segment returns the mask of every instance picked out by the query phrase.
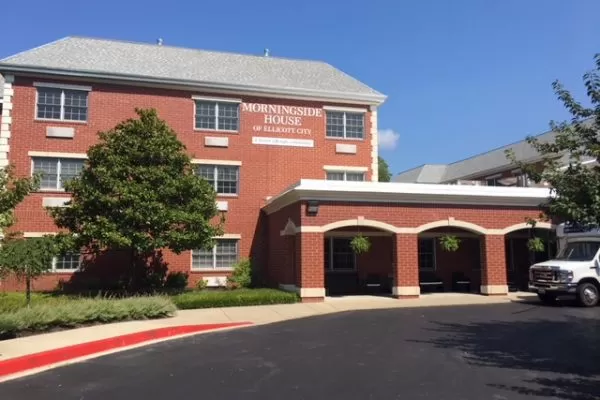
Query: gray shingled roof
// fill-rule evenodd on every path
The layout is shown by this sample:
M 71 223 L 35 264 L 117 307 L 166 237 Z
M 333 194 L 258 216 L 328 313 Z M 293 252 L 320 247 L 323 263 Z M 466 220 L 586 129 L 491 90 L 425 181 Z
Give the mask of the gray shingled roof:
M 296 90 L 323 96 L 339 94 L 344 97 L 383 102 L 385 96 L 325 62 L 239 54 L 174 47 L 161 45 L 77 37 L 68 37 L 0 60 L 0 71 L 17 67 L 59 71 L 75 71 L 124 77 L 149 78 L 167 81 L 187 82 L 191 84 L 217 84 L 251 88 Z
M 434 164 L 427 164 L 400 173 L 392 179 L 396 182 L 437 183 L 446 183 L 461 179 L 467 180 L 473 177 L 479 177 L 485 174 L 491 175 L 495 173 L 503 171 L 511 167 L 511 164 L 506 156 L 505 151 L 512 148 L 517 160 L 525 162 L 534 161 L 540 157 L 538 152 L 524 140 L 508 145 L 459 161 L 449 164 L 444 165 Z M 545 142 L 553 141 L 556 135 L 555 131 L 549 131 L 537 136 L 538 140 Z M 562 159 L 563 163 L 568 163 L 569 159 L 569 155 L 564 155 Z

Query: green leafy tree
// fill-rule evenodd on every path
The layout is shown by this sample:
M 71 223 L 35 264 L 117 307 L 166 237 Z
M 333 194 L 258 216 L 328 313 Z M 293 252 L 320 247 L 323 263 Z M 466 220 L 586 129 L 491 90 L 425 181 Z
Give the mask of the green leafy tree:
M 379 182 L 390 182 L 391 178 L 391 174 L 389 170 L 389 167 L 386 161 L 380 156 L 378 156 L 378 178 Z
M 547 219 L 556 219 L 562 221 L 573 221 L 584 224 L 600 225 L 600 169 L 598 165 L 583 164 L 582 162 L 590 159 L 597 160 L 600 155 L 600 54 L 595 56 L 595 68 L 582 76 L 591 105 L 587 107 L 577 101 L 567 89 L 558 81 L 553 82 L 553 88 L 557 96 L 572 116 L 570 122 L 551 122 L 551 129 L 557 133 L 552 141 L 542 141 L 535 137 L 528 137 L 527 141 L 542 157 L 541 164 L 529 165 L 516 159 L 514 152 L 507 151 L 507 157 L 520 167 L 536 183 L 547 182 L 551 188 L 551 196 L 541 206 L 542 216 Z M 567 154 L 568 163 L 565 169 L 562 159 Z
M 30 306 L 31 296 L 31 282 L 51 268 L 52 260 L 57 253 L 58 248 L 53 237 L 47 236 L 42 237 L 25 239 L 21 237 L 12 237 L 4 240 L 0 249 L 0 268 L 15 274 L 17 278 L 25 280 L 26 286 L 26 297 L 27 305 Z
M 67 228 L 68 232 L 59 236 L 60 242 L 74 249 L 86 248 L 95 253 L 105 250 L 130 249 L 133 271 L 137 265 L 146 263 L 149 256 L 160 249 L 167 248 L 176 253 L 191 249 L 208 248 L 213 245 L 213 237 L 221 234 L 221 224 L 213 219 L 218 215 L 215 191 L 209 183 L 195 173 L 185 147 L 177 138 L 175 133 L 157 114 L 153 109 L 136 109 L 139 118 L 123 121 L 111 130 L 99 133 L 100 142 L 88 150 L 88 158 L 81 175 L 66 183 L 66 190 L 73 194 L 69 207 L 51 209 L 51 214 L 59 228 Z
M 36 190 L 39 186 L 39 176 L 17 178 L 14 173 L 14 169 L 11 165 L 4 168 L 0 168 L 0 231 L 4 234 L 6 229 L 13 225 L 15 221 L 14 212 L 15 207 L 31 192 Z

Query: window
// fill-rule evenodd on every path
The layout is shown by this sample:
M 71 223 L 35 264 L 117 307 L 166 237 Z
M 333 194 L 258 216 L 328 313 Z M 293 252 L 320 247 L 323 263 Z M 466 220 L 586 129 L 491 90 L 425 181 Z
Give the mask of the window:
M 341 112 L 335 111 L 326 111 L 326 137 L 356 139 L 363 139 L 364 135 L 364 114 L 362 113 Z
M 329 271 L 354 271 L 356 268 L 356 257 L 350 245 L 352 238 L 348 237 L 331 237 L 325 239 L 325 269 Z
M 418 242 L 419 269 L 422 271 L 434 271 L 436 267 L 435 252 L 435 238 L 421 238 Z
M 40 173 L 41 175 L 40 189 L 47 190 L 64 190 L 64 183 L 80 174 L 83 168 L 84 162 L 86 160 L 80 159 L 56 158 L 39 158 L 33 158 L 33 173 Z
M 239 252 L 238 239 L 217 239 L 216 244 L 212 249 L 206 250 L 192 250 L 192 270 L 197 269 L 231 269 L 238 260 Z
M 37 92 L 37 118 L 41 119 L 45 119 L 69 121 L 86 121 L 88 109 L 88 92 L 85 90 L 77 90 L 43 87 L 38 87 Z
M 238 131 L 239 119 L 239 104 L 227 102 L 203 101 L 198 100 L 194 103 L 196 104 L 195 121 L 195 128 L 200 129 L 224 131 Z
M 239 166 L 219 165 L 199 165 L 197 168 L 197 174 L 204 178 L 213 185 L 217 194 L 224 195 L 238 195 L 239 171 Z
M 53 258 L 52 263 L 51 272 L 69 272 L 74 271 L 79 269 L 80 265 L 80 253 L 67 253 L 66 254 Z
M 327 180 L 346 181 L 365 181 L 365 174 L 362 172 L 354 172 L 338 171 L 333 172 L 327 172 L 326 177 Z

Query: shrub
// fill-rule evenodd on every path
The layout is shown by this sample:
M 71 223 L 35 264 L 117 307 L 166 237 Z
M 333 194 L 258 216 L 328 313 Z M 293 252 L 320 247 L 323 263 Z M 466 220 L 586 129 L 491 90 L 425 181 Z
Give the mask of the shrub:
M 250 259 L 245 258 L 236 263 L 233 271 L 231 277 L 228 278 L 228 283 L 227 287 L 232 289 L 241 288 L 246 288 L 250 287 L 251 283 L 252 273 L 252 267 Z
M 26 294 L 23 292 L 6 292 L 4 293 L 0 293 L 0 314 L 7 312 L 12 312 L 27 306 L 26 299 Z M 40 304 L 51 304 L 56 303 L 59 298 L 46 293 L 31 293 L 31 305 L 34 306 Z
M 202 278 L 198 280 L 196 284 L 196 289 L 199 290 L 203 290 L 207 288 L 208 282 L 204 279 Z
M 173 303 L 168 297 L 158 296 L 146 297 L 142 296 L 120 299 L 94 298 L 79 298 L 57 297 L 49 303 L 34 304 L 30 307 L 0 314 L 0 337 L 15 337 L 21 332 L 42 332 L 54 328 L 72 328 L 87 324 L 117 322 L 119 321 L 149 319 L 168 317 L 174 315 L 176 309 Z
M 182 291 L 187 287 L 188 283 L 188 274 L 184 272 L 169 272 L 165 279 L 164 288 L 169 290 Z
M 196 291 L 184 293 L 171 297 L 178 309 L 190 309 L 222 307 L 277 304 L 294 303 L 298 301 L 298 296 L 294 293 L 286 292 L 274 289 L 241 289 L 233 291 L 219 290 Z

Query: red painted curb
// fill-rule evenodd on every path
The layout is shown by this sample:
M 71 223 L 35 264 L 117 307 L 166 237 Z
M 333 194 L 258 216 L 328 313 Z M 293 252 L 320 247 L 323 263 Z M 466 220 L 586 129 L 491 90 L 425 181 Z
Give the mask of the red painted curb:
M 160 328 L 129 334 L 99 340 L 60 348 L 0 361 L 0 377 L 1 377 L 52 364 L 114 349 L 133 345 L 149 341 L 173 336 L 225 328 L 252 325 L 248 322 L 242 322 L 238 323 L 227 323 L 177 326 Z

